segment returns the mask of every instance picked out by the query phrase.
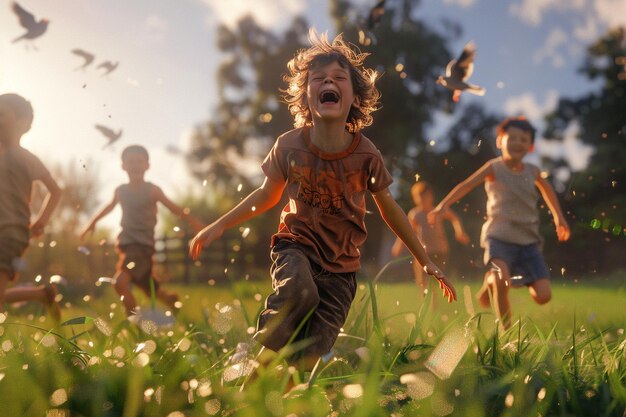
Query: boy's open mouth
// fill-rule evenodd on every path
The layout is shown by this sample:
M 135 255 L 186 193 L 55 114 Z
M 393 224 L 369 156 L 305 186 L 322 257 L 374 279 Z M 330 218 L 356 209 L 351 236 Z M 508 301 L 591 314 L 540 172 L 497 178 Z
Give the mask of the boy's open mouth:
M 320 97 L 320 102 L 323 103 L 331 102 L 333 103 L 337 103 L 339 99 L 339 95 L 335 92 L 331 90 L 330 90 L 323 92 Z

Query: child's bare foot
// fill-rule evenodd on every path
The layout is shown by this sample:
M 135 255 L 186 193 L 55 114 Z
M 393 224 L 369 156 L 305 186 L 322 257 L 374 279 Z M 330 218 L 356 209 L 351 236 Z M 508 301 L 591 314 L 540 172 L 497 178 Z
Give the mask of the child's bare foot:
M 489 308 L 490 306 L 490 302 L 489 289 L 488 285 L 483 285 L 476 295 L 476 298 L 481 307 L 485 308 Z
M 57 300 L 57 296 L 59 295 L 59 291 L 54 283 L 50 283 L 43 286 L 44 298 L 45 296 L 44 302 L 49 313 L 55 322 L 60 321 L 61 316 L 61 312 L 60 307 Z

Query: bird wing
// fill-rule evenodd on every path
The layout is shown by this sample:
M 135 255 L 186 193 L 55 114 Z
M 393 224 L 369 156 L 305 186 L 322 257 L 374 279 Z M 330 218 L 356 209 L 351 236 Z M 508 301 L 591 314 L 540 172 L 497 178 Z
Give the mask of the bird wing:
M 27 29 L 29 29 L 36 25 L 36 21 L 33 14 L 29 12 L 18 4 L 17 2 L 12 2 L 12 8 L 13 12 L 17 15 L 21 26 Z
M 115 132 L 111 129 L 105 126 L 101 125 L 95 125 L 94 127 L 104 135 L 108 138 L 113 138 L 116 136 Z
M 88 52 L 81 49 L 74 49 L 70 52 L 86 60 L 86 65 L 90 63 L 94 60 L 95 56 L 92 54 Z
M 468 79 L 471 75 L 473 71 L 473 63 L 475 55 L 476 49 L 474 44 L 471 42 L 466 44 L 462 52 L 457 60 L 455 67 L 453 69 L 454 76 L 460 80 L 464 80 Z

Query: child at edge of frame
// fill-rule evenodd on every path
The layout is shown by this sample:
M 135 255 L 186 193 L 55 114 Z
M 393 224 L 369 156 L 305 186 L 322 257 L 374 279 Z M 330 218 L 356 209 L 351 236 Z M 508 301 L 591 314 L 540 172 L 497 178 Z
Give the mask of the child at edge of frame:
M 157 221 L 157 203 L 161 203 L 174 214 L 187 221 L 196 232 L 204 226 L 191 215 L 189 210 L 181 208 L 167 197 L 160 187 L 143 179 L 150 166 L 148 152 L 145 147 L 138 145 L 130 145 L 121 152 L 122 168 L 128 175 L 129 182 L 117 187 L 110 202 L 95 215 L 80 235 L 81 240 L 94 230 L 98 221 L 107 215 L 119 204 L 122 210 L 121 229 L 116 241 L 116 248 L 118 259 L 113 285 L 121 299 L 128 317 L 135 315 L 139 312 L 137 303 L 132 291 L 132 283 L 140 288 L 150 298 L 153 290 L 155 298 L 174 310 L 179 299 L 177 294 L 164 288 L 159 281 L 152 276 L 153 258 L 155 251 L 155 242 L 154 231 Z
M 10 282 L 17 280 L 22 262 L 21 258 L 28 247 L 30 238 L 36 238 L 42 235 L 52 213 L 61 199 L 62 190 L 39 158 L 21 146 L 20 142 L 23 135 L 30 130 L 34 117 L 32 104 L 19 94 L 7 93 L 0 95 L 0 309 L 4 302 L 11 303 L 22 301 L 38 301 L 45 304 L 52 318 L 56 321 L 60 321 L 60 309 L 58 303 L 58 291 L 54 283 L 46 284 L 33 287 L 8 287 Z M 30 201 L 33 181 L 42 181 L 48 192 L 35 219 L 31 224 Z
M 365 194 L 370 191 L 386 224 L 404 243 L 426 272 L 437 279 L 445 297 L 451 302 L 456 299 L 455 289 L 442 272 L 429 258 L 412 229 L 404 212 L 393 198 L 388 188 L 393 179 L 383 164 L 382 156 L 371 140 L 361 133 L 361 129 L 372 123 L 372 113 L 376 108 L 380 95 L 375 86 L 377 72 L 362 66 L 367 55 L 344 41 L 341 33 L 331 43 L 325 33 L 320 35 L 313 28 L 309 32 L 310 47 L 298 51 L 287 65 L 289 72 L 284 78 L 288 85 L 284 98 L 295 120 L 294 129 L 279 136 L 261 166 L 265 176 L 262 184 L 237 205 L 190 240 L 190 255 L 196 260 L 202 249 L 221 237 L 224 231 L 263 213 L 277 204 L 285 192 L 289 200 L 282 212 L 277 233 L 272 236 L 270 255 L 272 262 L 270 270 L 274 292 L 266 298 L 264 310 L 259 315 L 254 339 L 263 346 L 257 358 L 261 365 L 274 361 L 276 353 L 289 344 L 300 346 L 295 354 L 288 355 L 287 361 L 301 373 L 311 371 L 322 357 L 331 350 L 344 323 L 357 289 L 356 274 L 360 267 L 360 247 L 366 238 L 365 217 Z
M 496 316 L 505 330 L 511 327 L 511 309 L 509 299 L 509 288 L 526 286 L 533 300 L 540 305 L 549 302 L 552 295 L 548 269 L 541 250 L 543 239 L 539 232 L 539 210 L 537 204 L 540 193 L 553 216 L 558 241 L 567 241 L 570 236 L 570 229 L 561 209 L 557 196 L 549 182 L 542 176 L 538 167 L 522 160 L 526 155 L 534 150 L 535 129 L 524 116 L 506 118 L 497 128 L 496 147 L 501 150 L 501 156 L 492 159 L 451 190 L 429 215 L 429 221 L 433 221 L 452 205 L 480 184 L 484 183 L 487 199 L 486 208 L 487 218 L 482 228 L 480 242 L 485 251 L 483 260 L 488 269 L 485 274 L 483 284 L 477 295 L 478 302 L 487 309 L 492 298 Z

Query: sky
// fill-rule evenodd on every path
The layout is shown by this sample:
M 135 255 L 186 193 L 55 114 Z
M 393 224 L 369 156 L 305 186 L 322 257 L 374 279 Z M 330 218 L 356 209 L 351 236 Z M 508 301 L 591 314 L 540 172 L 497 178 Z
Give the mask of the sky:
M 278 31 L 284 30 L 291 16 L 302 15 L 319 31 L 334 34 L 327 0 L 108 0 L 20 0 L 20 4 L 37 17 L 51 20 L 47 32 L 32 43 L 10 41 L 24 33 L 10 7 L 10 0 L 0 0 L 0 92 L 17 92 L 30 100 L 35 108 L 35 121 L 31 130 L 23 139 L 22 144 L 42 159 L 47 166 L 75 164 L 98 175 L 102 184 L 102 194 L 94 197 L 101 204 L 106 202 L 116 186 L 127 180 L 120 166 L 119 155 L 124 146 L 137 143 L 147 147 L 151 156 L 151 167 L 146 178 L 162 187 L 169 197 L 175 199 L 184 195 L 192 188 L 201 191 L 201 180 L 191 178 L 181 157 L 167 149 L 188 149 L 190 133 L 195 126 L 210 119 L 217 102 L 216 73 L 221 57 L 216 45 L 216 27 L 221 22 L 232 27 L 245 13 L 252 13 L 262 26 Z M 542 116 L 554 109 L 560 97 L 577 97 L 597 87 L 578 73 L 587 46 L 610 27 L 626 24 L 626 0 L 423 0 L 415 14 L 436 29 L 443 31 L 442 17 L 458 22 L 464 32 L 450 47 L 458 53 L 466 42 L 472 40 L 478 45 L 472 82 L 488 89 L 484 97 L 462 96 L 462 106 L 478 100 L 493 112 L 509 114 L 525 113 L 536 126 L 542 127 Z M 575 170 L 584 168 L 591 149 L 581 145 L 576 138 L 577 126 L 571 125 L 564 143 L 539 138 L 536 153 L 566 157 Z M 95 123 L 123 130 L 120 141 L 104 150 L 105 138 L 94 127 Z M 429 135 L 438 141 L 455 116 L 438 114 Z M 84 61 L 70 52 L 76 47 L 96 55 L 95 62 L 85 69 L 77 69 Z M 116 70 L 107 75 L 96 66 L 105 61 L 120 62 Z M 353 3 L 363 16 L 376 0 L 358 0 Z M 399 7 L 401 0 L 387 0 L 387 7 Z

